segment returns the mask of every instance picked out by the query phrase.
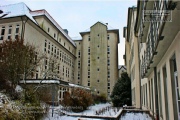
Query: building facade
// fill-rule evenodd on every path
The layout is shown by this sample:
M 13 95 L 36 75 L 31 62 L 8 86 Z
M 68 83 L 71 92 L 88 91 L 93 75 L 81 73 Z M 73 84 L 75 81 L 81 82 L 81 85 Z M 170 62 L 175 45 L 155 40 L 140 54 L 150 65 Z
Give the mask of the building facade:
M 101 22 L 97 22 L 88 30 L 84 32 L 80 32 L 82 39 L 80 40 L 75 40 L 77 47 L 76 55 L 77 55 L 76 63 L 75 67 L 76 71 L 76 83 L 80 83 L 80 80 L 83 86 L 86 86 L 91 87 L 92 90 L 99 95 L 103 95 L 107 97 L 108 98 L 109 97 L 115 83 L 118 78 L 118 52 L 119 34 L 119 30 L 117 29 L 110 29 L 107 24 L 105 24 Z
M 32 79 L 58 79 L 67 82 L 90 87 L 98 93 L 96 94 L 104 94 L 108 99 L 108 96 L 112 90 L 115 83 L 118 77 L 118 57 L 119 29 L 108 29 L 107 25 L 102 23 L 98 22 L 91 27 L 90 31 L 82 32 L 80 33 L 82 37 L 81 39 L 73 41 L 71 37 L 68 35 L 68 31 L 66 29 L 62 29 L 60 25 L 56 22 L 46 10 L 37 10 L 33 11 L 27 6 L 23 3 L 14 4 L 5 6 L 1 6 L 0 9 L 5 13 L 7 13 L 7 15 L 0 19 L 0 44 L 5 40 L 9 40 L 10 39 L 14 40 L 18 37 L 24 39 L 25 43 L 34 45 L 37 49 L 37 56 L 40 56 L 44 54 L 48 57 L 43 60 L 40 66 L 34 72 L 34 76 L 32 76 Z M 53 61 L 54 67 L 50 74 L 46 74 L 50 68 L 49 63 Z M 65 87 L 60 87 L 59 93 L 64 94 L 60 91 L 68 90 L 67 86 Z M 61 95 L 61 99 L 63 95 Z M 16 11 L 13 10 L 16 9 Z
M 138 107 L 136 108 L 140 108 L 140 94 L 136 94 L 136 93 L 140 93 L 140 87 L 139 89 L 140 84 L 140 80 L 139 65 L 139 59 L 138 52 L 139 54 L 138 47 L 138 39 L 136 35 L 135 37 L 134 31 L 135 21 L 136 23 L 137 8 L 135 7 L 130 7 L 128 10 L 128 15 L 127 26 L 124 31 L 125 43 L 125 64 L 127 68 L 127 72 L 130 78 L 131 78 L 132 100 L 132 105 Z
M 162 120 L 176 120 L 180 119 L 179 84 L 180 76 L 180 47 L 179 49 L 180 43 L 179 41 L 180 37 L 180 22 L 179 24 L 180 19 L 179 14 L 180 16 L 180 2 L 172 0 L 170 1 L 165 1 L 161 0 L 157 1 L 137 1 L 137 14 L 134 26 L 131 30 L 137 38 L 136 40 L 138 44 L 134 45 L 138 48 L 138 52 L 134 55 L 139 57 L 137 60 L 140 65 L 134 65 L 140 68 L 138 72 L 140 76 L 139 81 L 140 85 L 135 87 L 135 89 L 140 89 L 140 92 L 135 92 L 134 94 L 139 97 L 140 101 L 140 108 L 145 110 L 149 110 L 151 114 L 157 119 Z M 129 75 L 133 74 L 130 70 Z M 129 24 L 127 27 L 127 32 L 128 30 Z M 156 13 L 156 17 L 154 14 L 151 13 Z

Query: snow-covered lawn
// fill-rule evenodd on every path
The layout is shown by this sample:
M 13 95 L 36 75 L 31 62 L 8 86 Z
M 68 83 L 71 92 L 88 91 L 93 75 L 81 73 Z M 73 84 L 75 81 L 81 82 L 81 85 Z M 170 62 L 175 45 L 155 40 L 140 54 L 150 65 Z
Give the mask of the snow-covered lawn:
M 121 116 L 120 120 L 152 120 L 152 119 L 148 114 L 144 113 L 138 113 L 134 112 L 136 113 L 130 112 L 129 113 L 125 113 L 125 114 Z
M 105 104 L 97 104 L 89 107 L 89 109 L 79 113 L 70 112 L 66 112 L 67 115 L 60 115 L 60 111 L 62 111 L 62 106 L 59 106 L 54 108 L 54 113 L 52 118 L 52 109 L 50 109 L 48 115 L 44 117 L 44 119 L 42 120 L 108 120 L 106 119 L 89 118 L 75 117 L 69 116 L 71 115 L 78 115 L 95 116 L 99 116 L 97 115 L 96 115 L 96 111 L 100 110 L 109 106 L 111 106 L 111 104 L 107 103 Z M 152 120 L 152 119 L 148 114 L 140 112 L 139 113 L 137 112 L 128 112 L 124 114 L 123 114 L 119 120 Z M 121 108 L 118 112 L 118 110 L 113 108 L 114 109 L 110 109 L 105 112 L 104 113 L 99 115 L 100 116 L 106 116 L 104 117 L 115 116 L 119 114 L 119 113 L 122 109 Z
M 42 120 L 76 120 L 80 119 L 85 120 L 103 120 L 103 119 L 87 118 L 75 117 L 67 116 L 70 115 L 80 115 L 93 116 L 97 116 L 99 115 L 96 115 L 96 111 L 100 110 L 107 107 L 111 107 L 111 104 L 109 103 L 106 103 L 102 104 L 98 104 L 90 106 L 89 109 L 79 113 L 70 112 L 64 111 L 62 110 L 62 106 L 54 107 L 53 118 L 52 115 L 52 109 L 50 109 L 48 115 Z M 114 109 L 109 109 L 109 111 L 104 112 L 101 114 L 99 116 L 113 116 L 117 114 L 118 110 L 116 108 Z M 67 114 L 67 115 L 60 115 L 60 112 L 63 112 Z

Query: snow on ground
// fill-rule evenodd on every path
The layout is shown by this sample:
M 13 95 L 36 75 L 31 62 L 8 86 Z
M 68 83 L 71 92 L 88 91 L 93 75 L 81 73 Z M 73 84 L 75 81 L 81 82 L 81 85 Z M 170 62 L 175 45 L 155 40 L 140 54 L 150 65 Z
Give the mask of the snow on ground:
M 57 106 L 59 107 L 54 107 L 53 112 L 54 113 L 52 118 L 52 108 L 50 109 L 48 114 L 45 116 L 43 120 L 79 120 L 77 119 L 86 120 L 103 120 L 103 119 L 87 118 L 73 117 L 65 115 L 60 115 L 60 111 L 62 111 L 61 108 L 62 110 L 62 106 Z M 93 105 L 88 108 L 89 109 L 82 112 L 77 113 L 71 112 L 66 112 L 68 111 L 64 112 L 69 115 L 88 115 L 86 116 L 91 115 L 95 115 L 96 111 L 106 107 L 111 106 L 111 104 L 109 103 L 104 103 Z M 106 116 L 115 115 L 114 110 L 110 110 L 109 112 L 106 112 L 102 115 L 100 116 Z
M 123 114 L 119 120 L 152 120 L 152 119 L 148 114 L 144 113 L 138 113 L 128 112 L 130 113 L 125 113 L 124 116 Z

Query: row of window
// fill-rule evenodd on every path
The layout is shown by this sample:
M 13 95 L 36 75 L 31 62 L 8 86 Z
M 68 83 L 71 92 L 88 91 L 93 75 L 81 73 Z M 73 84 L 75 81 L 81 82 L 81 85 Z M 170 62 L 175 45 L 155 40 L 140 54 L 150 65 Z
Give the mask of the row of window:
M 61 45 L 61 38 L 58 39 L 57 37 L 58 40 L 57 40 Z M 55 32 L 53 37 L 54 37 L 55 40 L 56 38 L 56 34 Z M 64 41 L 64 44 L 62 44 L 65 48 L 66 43 Z M 74 53 L 73 52 L 73 50 L 71 52 L 70 49 L 71 51 L 70 47 L 68 48 L 70 52 Z M 48 34 L 50 32 L 50 28 L 48 28 Z
M 58 58 L 63 62 L 68 65 L 74 67 L 74 65 L 71 57 L 66 54 L 55 46 L 49 42 L 47 45 L 47 40 L 45 40 L 44 51 L 48 53 L 49 54 L 50 54 L 58 59 Z
M 110 35 L 108 33 L 107 37 L 107 40 L 110 40 Z M 89 35 L 88 37 L 88 41 L 90 41 L 91 40 Z M 99 34 L 96 36 L 101 36 Z
M 2 26 L 1 30 L 0 34 L 1 32 L 0 36 L 0 40 L 4 40 L 5 33 L 8 32 L 7 35 L 8 37 L 7 38 L 8 40 L 12 38 L 12 30 L 13 26 L 11 24 L 10 26 L 9 24 L 8 29 L 6 29 L 6 26 Z M 20 25 L 18 24 L 17 23 L 15 30 L 15 38 L 17 38 L 19 34 L 19 29 Z M 6 30 L 7 30 L 7 31 L 6 32 Z

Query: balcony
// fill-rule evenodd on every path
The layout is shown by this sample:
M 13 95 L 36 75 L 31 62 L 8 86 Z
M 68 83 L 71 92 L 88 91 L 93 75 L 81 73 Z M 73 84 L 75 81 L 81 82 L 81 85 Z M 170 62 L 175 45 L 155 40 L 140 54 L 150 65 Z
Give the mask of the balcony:
M 178 17 L 180 14 L 180 10 L 176 9 L 171 10 L 171 16 L 166 15 L 162 15 L 161 17 L 161 21 L 162 19 L 166 19 L 170 16 L 172 21 L 168 22 L 157 21 L 155 22 L 150 22 L 149 31 L 146 36 L 148 36 L 144 40 L 142 36 L 142 42 L 146 42 L 146 52 L 144 56 L 144 60 L 142 61 L 141 70 L 141 76 L 143 77 L 147 77 L 152 71 L 154 69 L 152 68 L 157 66 L 166 52 L 176 36 L 180 30 L 180 23 L 177 21 L 180 21 L 180 17 Z M 178 2 L 177 7 L 178 5 L 180 6 Z M 168 7 L 167 10 L 169 10 Z M 171 4 L 170 2 L 169 5 Z M 144 32 L 143 33 L 144 35 Z

